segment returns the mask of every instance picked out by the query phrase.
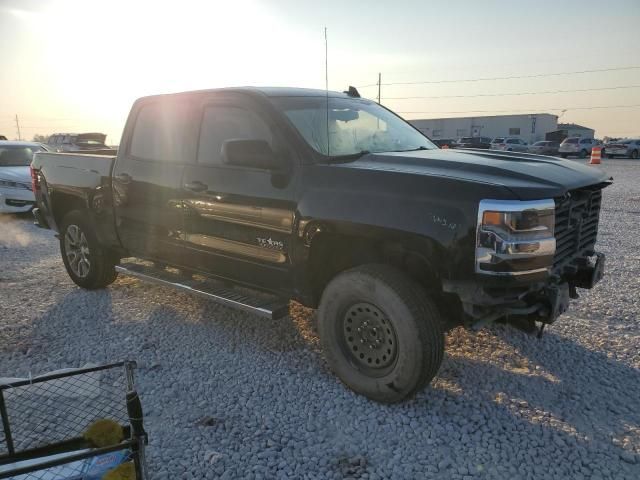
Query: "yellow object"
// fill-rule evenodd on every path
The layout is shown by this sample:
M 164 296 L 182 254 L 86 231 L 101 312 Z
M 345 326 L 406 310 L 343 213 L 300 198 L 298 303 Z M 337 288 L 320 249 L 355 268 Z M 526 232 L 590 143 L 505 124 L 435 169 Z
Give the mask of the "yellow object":
M 135 480 L 136 478 L 135 470 L 133 462 L 126 462 L 121 464 L 113 469 L 109 470 L 102 478 L 102 480 Z
M 115 421 L 107 419 L 99 419 L 90 424 L 83 434 L 84 439 L 88 441 L 93 447 L 105 447 L 115 445 L 121 442 L 124 438 L 124 433 L 122 427 Z

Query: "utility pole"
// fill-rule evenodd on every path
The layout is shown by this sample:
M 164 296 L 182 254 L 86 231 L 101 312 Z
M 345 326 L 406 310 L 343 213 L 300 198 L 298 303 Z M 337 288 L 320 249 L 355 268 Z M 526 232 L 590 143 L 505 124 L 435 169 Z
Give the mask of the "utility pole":
M 328 93 L 328 44 L 327 33 L 327 29 L 325 26 L 324 30 L 325 50 L 325 89 Z
M 379 73 L 378 78 L 378 102 L 380 105 L 381 101 L 381 73 Z
M 16 113 L 15 117 L 16 127 L 17 127 L 18 139 L 19 141 L 22 140 L 21 137 L 21 133 L 19 123 L 18 115 Z

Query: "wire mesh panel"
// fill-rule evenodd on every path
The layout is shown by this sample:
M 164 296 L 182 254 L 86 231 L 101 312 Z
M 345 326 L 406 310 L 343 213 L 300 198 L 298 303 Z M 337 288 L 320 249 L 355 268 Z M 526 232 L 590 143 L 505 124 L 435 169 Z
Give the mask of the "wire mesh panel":
M 127 379 L 126 364 L 117 366 L 86 371 L 44 380 L 37 378 L 28 383 L 2 389 L 6 419 L 10 426 L 10 439 L 4 434 L 0 446 L 0 453 L 11 453 L 10 441 L 12 441 L 14 453 L 35 449 L 51 444 L 82 438 L 85 431 L 95 421 L 101 419 L 112 420 L 124 426 L 129 424 L 125 399 L 127 388 Z
M 80 369 L 59 371 L 30 379 L 5 379 L 0 386 L 0 479 L 25 480 L 95 480 L 105 478 L 146 479 L 144 448 L 148 439 L 143 427 L 142 407 L 133 382 L 133 361 L 116 364 Z

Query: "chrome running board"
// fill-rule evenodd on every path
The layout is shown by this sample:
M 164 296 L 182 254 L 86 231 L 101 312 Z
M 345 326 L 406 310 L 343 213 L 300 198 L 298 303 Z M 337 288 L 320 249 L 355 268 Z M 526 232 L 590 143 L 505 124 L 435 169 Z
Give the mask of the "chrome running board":
M 223 305 L 260 316 L 265 318 L 276 319 L 288 316 L 288 302 L 275 296 L 257 292 L 249 295 L 240 292 L 232 288 L 227 288 L 220 286 L 219 282 L 203 277 L 199 279 L 191 279 L 169 271 L 165 269 L 160 269 L 136 263 L 124 263 L 114 267 L 118 273 L 129 275 L 149 282 L 198 295 Z

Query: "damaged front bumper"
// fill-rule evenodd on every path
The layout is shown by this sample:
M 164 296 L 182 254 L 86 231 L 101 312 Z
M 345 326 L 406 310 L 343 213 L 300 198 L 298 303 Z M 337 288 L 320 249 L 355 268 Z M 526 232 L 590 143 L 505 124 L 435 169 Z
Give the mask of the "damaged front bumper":
M 520 279 L 516 282 L 509 279 L 501 279 L 501 281 L 483 282 L 444 281 L 443 286 L 444 292 L 456 294 L 460 300 L 464 311 L 465 323 L 473 327 L 478 328 L 503 318 L 514 317 L 523 317 L 546 324 L 552 323 L 569 308 L 570 299 L 578 298 L 577 288 L 590 289 L 601 280 L 604 274 L 605 258 L 604 254 L 596 253 L 592 256 L 581 259 L 574 273 L 570 276 L 546 275 L 542 276 L 538 275 L 532 280 Z

